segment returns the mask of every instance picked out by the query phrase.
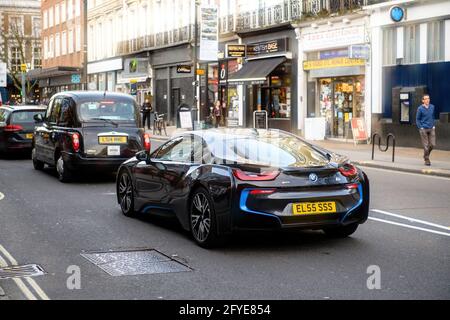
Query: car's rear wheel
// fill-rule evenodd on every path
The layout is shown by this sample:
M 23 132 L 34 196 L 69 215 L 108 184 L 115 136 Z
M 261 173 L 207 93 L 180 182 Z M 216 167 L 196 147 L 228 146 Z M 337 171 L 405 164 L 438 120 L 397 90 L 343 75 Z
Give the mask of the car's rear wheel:
M 359 225 L 356 223 L 345 226 L 336 227 L 332 228 L 328 228 L 323 230 L 328 237 L 333 238 L 345 238 L 350 236 L 355 233 Z
M 217 235 L 216 218 L 213 205 L 213 201 L 205 188 L 199 188 L 193 194 L 190 206 L 190 227 L 192 235 L 197 243 L 199 245 L 204 248 L 212 248 L 218 245 L 222 239 Z
M 59 181 L 63 182 L 64 183 L 70 182 L 72 179 L 73 178 L 72 173 L 68 168 L 66 163 L 63 158 L 61 154 L 56 162 L 56 169 Z
M 117 192 L 118 192 L 119 200 L 122 212 L 125 216 L 130 217 L 134 217 L 136 213 L 135 214 L 134 207 L 134 195 L 132 181 L 130 175 L 125 171 L 120 174 L 118 181 Z
M 41 161 L 36 158 L 36 151 L 34 147 L 32 150 L 32 156 L 31 154 L 33 165 L 35 170 L 43 170 L 45 165 L 45 163 Z

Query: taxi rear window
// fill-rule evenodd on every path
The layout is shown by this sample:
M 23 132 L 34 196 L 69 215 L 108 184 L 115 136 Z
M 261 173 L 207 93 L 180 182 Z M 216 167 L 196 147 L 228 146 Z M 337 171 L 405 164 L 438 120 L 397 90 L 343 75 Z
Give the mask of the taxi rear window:
M 134 102 L 128 101 L 120 101 L 106 100 L 104 101 L 100 101 L 84 102 L 79 105 L 79 113 L 81 121 L 95 121 L 101 119 L 105 120 L 118 121 L 136 121 L 136 111 L 137 109 Z

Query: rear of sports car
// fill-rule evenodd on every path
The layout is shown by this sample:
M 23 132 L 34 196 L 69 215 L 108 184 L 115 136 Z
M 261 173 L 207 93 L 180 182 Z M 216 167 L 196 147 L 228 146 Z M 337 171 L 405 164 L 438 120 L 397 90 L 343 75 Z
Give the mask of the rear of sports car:
M 349 226 L 344 233 L 350 234 L 356 230 L 356 226 L 367 221 L 369 204 L 369 182 L 367 177 L 362 171 L 351 164 L 347 159 L 316 147 L 293 135 L 277 131 L 255 131 L 253 135 L 226 137 L 213 152 L 231 169 L 233 177 L 231 221 L 231 229 L 286 229 L 290 228 L 311 229 L 344 229 Z
M 369 182 L 367 176 L 361 171 L 350 164 L 337 168 L 316 168 L 272 171 L 261 174 L 257 174 L 236 169 L 233 170 L 234 179 L 233 210 L 232 224 L 234 229 L 275 229 L 280 228 L 323 229 L 363 223 L 367 220 L 369 203 Z

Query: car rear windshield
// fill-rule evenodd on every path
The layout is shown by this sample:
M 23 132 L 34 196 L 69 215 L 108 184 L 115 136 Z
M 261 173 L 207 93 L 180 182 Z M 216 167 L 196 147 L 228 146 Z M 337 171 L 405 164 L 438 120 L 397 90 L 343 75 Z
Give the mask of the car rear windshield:
M 300 139 L 293 136 L 283 135 L 269 137 L 260 137 L 256 136 L 227 138 L 219 143 L 216 142 L 212 144 L 212 150 L 214 156 L 223 160 L 227 163 L 232 163 L 252 165 L 278 168 L 299 167 L 319 167 L 327 165 L 329 161 L 326 155 L 314 149 Z
M 29 110 L 31 111 L 16 111 L 12 113 L 11 118 L 11 123 L 33 123 L 35 122 L 34 117 L 36 114 L 40 114 L 44 115 L 46 111 L 33 111 Z
M 79 111 L 80 119 L 84 122 L 104 120 L 117 121 L 124 121 L 128 122 L 132 121 L 136 121 L 137 117 L 137 109 L 135 103 L 132 101 L 94 101 L 90 102 L 84 102 L 79 105 Z

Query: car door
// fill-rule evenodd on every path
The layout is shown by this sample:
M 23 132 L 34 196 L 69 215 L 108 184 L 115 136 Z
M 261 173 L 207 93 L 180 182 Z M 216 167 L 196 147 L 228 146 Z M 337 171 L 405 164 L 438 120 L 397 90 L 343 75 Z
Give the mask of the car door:
M 8 119 L 10 113 L 8 110 L 1 108 L 0 109 L 0 150 L 4 148 L 6 144 L 6 137 L 4 133 L 4 128 L 6 127 Z
M 183 136 L 175 139 L 165 144 L 153 154 L 150 162 L 141 162 L 135 168 L 135 172 L 137 196 L 144 199 L 148 203 L 159 204 L 170 208 L 172 202 L 180 193 L 184 187 L 184 178 L 189 169 L 195 164 L 194 151 L 202 143 L 190 136 Z
M 37 159 L 45 162 L 50 163 L 51 159 L 49 157 L 49 153 L 50 145 L 49 147 L 50 130 L 49 121 L 52 112 L 54 100 L 53 99 L 49 101 L 49 106 L 44 117 L 44 121 L 36 126 L 35 131 L 35 138 L 34 136 L 35 142 L 34 141 L 35 148 L 35 152 Z
M 58 124 L 60 118 L 62 105 L 63 97 L 55 97 L 53 104 L 49 120 L 48 120 L 46 124 L 49 132 L 47 147 L 48 145 L 47 152 L 48 152 L 47 156 L 51 164 L 55 163 L 57 159 L 55 159 L 56 150 L 59 146 L 59 142 L 64 132 L 63 128 L 59 127 Z

